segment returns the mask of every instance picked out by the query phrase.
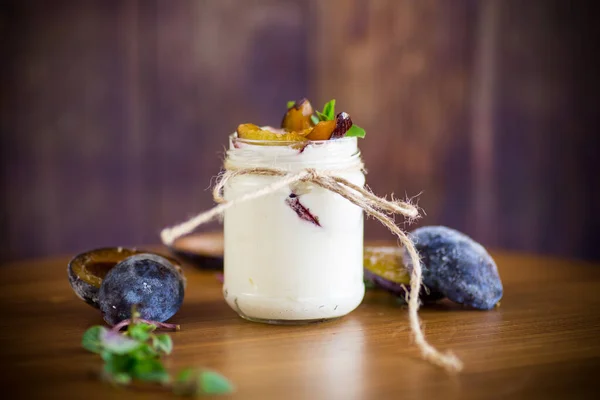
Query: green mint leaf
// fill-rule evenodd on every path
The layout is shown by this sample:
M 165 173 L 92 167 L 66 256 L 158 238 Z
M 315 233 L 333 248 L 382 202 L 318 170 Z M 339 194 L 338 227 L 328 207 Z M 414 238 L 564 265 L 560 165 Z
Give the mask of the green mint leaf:
M 315 115 L 313 115 L 315 114 L 311 115 L 311 120 L 314 125 L 318 124 L 318 122 L 320 122 L 319 118 Z
M 234 387 L 230 381 L 222 375 L 216 372 L 208 370 L 199 370 L 188 368 L 181 371 L 177 376 L 173 386 L 174 393 L 181 395 L 194 396 L 209 394 L 224 394 L 234 392 Z
M 287 109 L 289 109 L 295 106 L 296 102 L 297 101 L 287 101 Z
M 134 340 L 119 333 L 106 330 L 100 334 L 103 349 L 108 352 L 120 355 L 130 353 L 141 347 L 144 343 Z
M 211 371 L 206 370 L 201 372 L 198 378 L 198 385 L 201 390 L 201 393 L 206 394 L 224 394 L 233 392 L 234 388 L 230 381 L 225 377 L 217 372 Z
M 153 347 L 158 353 L 169 354 L 172 352 L 173 347 L 173 343 L 171 337 L 167 334 L 161 334 L 153 337 L 152 339 Z
M 100 353 L 102 358 L 105 362 L 111 361 L 110 360 L 115 356 L 114 354 L 109 352 L 105 350 L 104 350 Z
M 104 369 L 105 373 L 109 376 L 112 377 L 118 374 L 124 374 L 131 375 L 131 371 L 136 362 L 136 360 L 128 355 L 117 355 L 103 352 L 103 359 L 105 360 Z
M 152 331 L 156 330 L 156 326 L 151 324 L 141 323 L 139 324 L 131 324 L 128 328 L 127 333 L 132 339 L 143 342 L 149 340 Z
M 347 131 L 345 136 L 348 137 L 355 137 L 364 138 L 366 134 L 365 130 L 356 125 L 353 124 L 351 128 Z
M 133 357 L 139 360 L 154 358 L 158 357 L 159 355 L 158 351 L 155 350 L 150 344 L 146 343 L 141 343 L 139 347 L 130 353 L 129 354 Z
M 131 370 L 131 373 L 134 378 L 145 381 L 160 382 L 162 383 L 170 381 L 170 377 L 168 373 L 160 360 L 156 359 L 147 359 L 143 360 L 136 360 L 136 361 Z
M 100 353 L 102 350 L 102 337 L 104 333 L 108 331 L 105 327 L 101 326 L 93 326 L 87 330 L 84 334 L 82 338 L 82 346 L 87 350 L 94 353 Z
M 328 119 L 327 115 L 322 113 L 318 111 L 315 111 L 317 115 L 319 121 L 327 121 Z
M 332 99 L 324 105 L 323 112 L 323 113 L 327 118 L 327 120 L 333 120 L 335 117 L 335 108 L 336 100 Z

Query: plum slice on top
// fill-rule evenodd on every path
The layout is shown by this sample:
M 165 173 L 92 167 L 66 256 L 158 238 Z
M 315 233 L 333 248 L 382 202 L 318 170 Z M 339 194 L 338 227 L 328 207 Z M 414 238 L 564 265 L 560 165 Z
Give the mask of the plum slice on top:
M 342 112 L 336 115 L 333 109 L 334 102 L 332 99 L 330 108 L 326 106 L 328 115 L 319 112 L 315 112 L 311 104 L 307 99 L 304 98 L 295 102 L 291 102 L 285 114 L 281 123 L 281 128 L 263 127 L 250 123 L 240 124 L 236 130 L 238 138 L 258 141 L 281 142 L 324 141 L 338 139 L 346 136 L 353 126 L 353 123 L 348 113 Z

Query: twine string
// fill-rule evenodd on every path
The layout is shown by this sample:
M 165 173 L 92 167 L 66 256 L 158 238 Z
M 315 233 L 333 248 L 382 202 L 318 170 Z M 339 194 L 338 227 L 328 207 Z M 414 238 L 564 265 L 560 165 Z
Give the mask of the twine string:
M 312 183 L 341 196 L 357 206 L 363 209 L 366 214 L 375 218 L 390 230 L 398 239 L 409 255 L 413 266 L 411 274 L 408 308 L 410 325 L 414 340 L 424 359 L 451 372 L 459 372 L 464 365 L 452 352 L 442 353 L 432 346 L 425 338 L 418 315 L 418 310 L 420 306 L 419 294 L 422 283 L 422 269 L 419 256 L 410 238 L 396 224 L 393 215 L 401 215 L 411 220 L 417 218 L 419 214 L 418 209 L 410 203 L 393 199 L 389 200 L 375 195 L 367 188 L 360 187 L 332 172 L 320 171 L 310 168 L 293 173 L 284 170 L 272 168 L 246 168 L 238 169 L 228 168 L 219 178 L 213 189 L 213 198 L 218 203 L 215 207 L 173 227 L 162 229 L 161 238 L 164 244 L 171 245 L 178 238 L 190 233 L 199 226 L 212 220 L 221 215 L 228 209 L 238 204 L 259 198 L 278 191 L 299 182 Z M 261 188 L 229 201 L 225 200 L 223 196 L 223 190 L 225 186 L 231 179 L 243 175 L 271 176 L 281 178 Z

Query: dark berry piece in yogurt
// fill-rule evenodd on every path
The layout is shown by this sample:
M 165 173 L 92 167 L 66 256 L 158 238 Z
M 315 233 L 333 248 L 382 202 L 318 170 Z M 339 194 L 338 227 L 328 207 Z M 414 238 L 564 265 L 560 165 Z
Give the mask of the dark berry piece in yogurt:
M 321 227 L 318 217 L 312 214 L 309 209 L 304 206 L 301 202 L 297 194 L 291 193 L 285 200 L 286 204 L 294 211 L 299 218 L 315 225 Z

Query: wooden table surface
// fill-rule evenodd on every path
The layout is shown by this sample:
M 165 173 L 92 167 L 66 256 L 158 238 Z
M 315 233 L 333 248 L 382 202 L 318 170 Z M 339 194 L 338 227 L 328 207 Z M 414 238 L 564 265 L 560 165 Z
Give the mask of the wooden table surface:
M 385 399 L 556 398 L 589 398 L 600 392 L 600 267 L 582 262 L 493 252 L 504 283 L 505 293 L 500 308 L 487 312 L 467 310 L 445 302 L 420 311 L 427 337 L 437 347 L 454 351 L 465 363 L 464 372 L 454 377 L 422 360 L 410 342 L 406 311 L 387 293 L 370 292 L 356 312 L 336 321 L 304 326 L 270 326 L 244 321 L 225 304 L 214 272 L 201 272 L 192 267 L 185 267 L 188 283 L 184 305 L 172 321 L 182 325 L 182 331 L 172 334 L 175 346 L 166 366 L 175 369 L 189 365 L 210 367 L 228 376 L 238 387 L 234 399 Z M 98 312 L 79 300 L 71 291 L 66 274 L 67 257 L 9 264 L 0 268 L 2 398 L 126 399 L 171 397 L 166 393 L 143 390 L 116 389 L 99 381 L 96 374 L 101 364 L 99 357 L 80 348 L 81 337 L 86 328 L 103 322 Z

